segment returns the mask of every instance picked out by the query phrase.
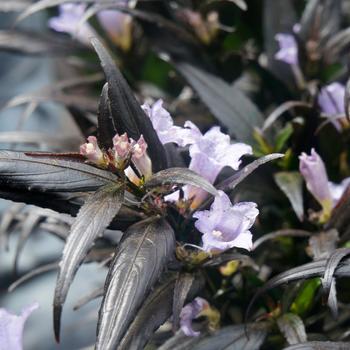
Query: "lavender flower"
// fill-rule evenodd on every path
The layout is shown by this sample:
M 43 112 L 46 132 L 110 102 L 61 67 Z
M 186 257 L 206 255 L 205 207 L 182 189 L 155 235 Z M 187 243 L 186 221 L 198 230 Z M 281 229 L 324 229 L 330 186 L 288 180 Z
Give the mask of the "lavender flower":
M 139 171 L 144 177 L 146 179 L 148 179 L 152 174 L 152 165 L 151 160 L 147 154 L 146 150 L 147 150 L 148 146 L 143 137 L 143 135 L 142 134 L 138 141 L 134 143 L 132 154 L 132 160 L 135 165 Z
M 316 151 L 312 148 L 310 156 L 303 152 L 299 157 L 300 161 L 299 166 L 300 171 L 306 182 L 307 188 L 322 206 L 329 206 L 329 203 L 332 203 L 332 199 L 328 184 L 328 178 L 324 162 Z
M 234 170 L 238 170 L 241 163 L 241 156 L 248 154 L 252 154 L 252 150 L 251 146 L 241 143 L 231 144 L 230 137 L 227 135 L 221 132 L 219 127 L 212 127 L 209 131 L 202 135 L 198 128 L 188 121 L 185 125 L 189 127 L 192 133 L 192 137 L 195 141 L 189 148 L 191 160 L 189 168 L 207 179 L 210 183 L 214 183 L 221 170 L 226 166 L 230 167 Z M 196 207 L 206 198 L 207 194 L 205 191 L 193 186 L 189 186 L 186 194 L 188 198 L 194 198 L 193 207 Z
M 80 154 L 84 156 L 91 162 L 101 166 L 105 165 L 106 161 L 105 162 L 105 157 L 102 151 L 99 147 L 97 143 L 97 140 L 95 136 L 90 136 L 87 138 L 88 142 L 80 146 Z
M 110 37 L 112 41 L 125 51 L 127 51 L 130 49 L 132 41 L 132 17 L 119 11 L 111 10 L 105 10 L 98 13 L 97 17 L 102 27 Z M 121 4 L 127 5 L 128 1 L 120 1 Z
M 223 251 L 235 247 L 243 248 L 248 250 L 252 250 L 252 235 L 249 230 L 254 223 L 256 218 L 259 213 L 256 203 L 250 202 L 243 202 L 232 205 L 228 196 L 223 192 L 219 190 L 219 195 L 216 196 L 210 210 L 198 211 L 193 214 L 194 218 L 198 219 L 195 223 L 195 227 L 202 233 L 203 249 L 208 252 L 215 251 Z
M 344 101 L 345 95 L 345 86 L 337 82 L 334 82 L 322 88 L 318 97 L 318 102 L 322 110 L 325 114 L 332 115 L 345 114 L 345 105 Z
M 190 303 L 185 306 L 182 310 L 180 314 L 180 325 L 181 329 L 185 334 L 187 336 L 199 336 L 201 332 L 195 331 L 193 330 L 192 325 L 192 321 L 200 316 L 201 313 L 204 309 L 209 307 L 209 306 L 208 302 L 204 299 L 199 297 L 197 297 Z
M 21 315 L 18 316 L 9 312 L 3 308 L 0 309 L 0 350 L 23 350 L 22 343 L 24 325 L 31 313 L 39 307 L 38 303 L 34 303 L 22 309 Z
M 151 120 L 153 127 L 156 131 L 159 138 L 162 144 L 171 143 L 175 143 L 180 146 L 183 147 L 194 142 L 193 130 L 177 126 L 174 126 L 173 120 L 170 114 L 167 110 L 163 108 L 163 100 L 158 100 L 151 106 L 145 103 L 142 107 L 145 112 Z
M 90 43 L 90 38 L 96 36 L 94 29 L 86 22 L 79 26 L 79 23 L 85 13 L 86 5 L 82 4 L 72 4 L 68 3 L 59 6 L 59 16 L 51 18 L 49 21 L 49 27 L 58 32 L 61 32 L 69 34 L 84 44 L 89 45 Z
M 280 48 L 279 50 L 275 55 L 275 59 L 280 60 L 290 65 L 298 65 L 298 50 L 297 43 L 293 35 L 289 34 L 286 34 L 278 33 L 275 38 L 278 42 Z
M 327 115 L 330 119 L 332 123 L 338 131 L 341 131 L 342 126 L 340 120 L 335 119 L 332 117 L 339 115 L 345 115 L 345 86 L 337 82 L 334 82 L 322 88 L 318 96 L 318 103 L 323 113 Z

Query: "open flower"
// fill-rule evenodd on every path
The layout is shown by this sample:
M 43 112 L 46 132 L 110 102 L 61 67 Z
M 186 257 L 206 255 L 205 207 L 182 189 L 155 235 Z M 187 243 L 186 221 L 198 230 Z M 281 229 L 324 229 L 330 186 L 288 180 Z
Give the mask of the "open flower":
M 160 99 L 151 106 L 147 104 L 142 105 L 142 107 L 145 112 L 151 120 L 153 126 L 162 144 L 171 143 L 176 143 L 178 146 L 183 147 L 190 144 L 194 142 L 193 130 L 176 126 L 175 126 L 172 118 L 170 114 L 167 110 L 163 108 L 163 101 Z
M 127 51 L 130 49 L 132 42 L 132 17 L 119 11 L 113 10 L 105 10 L 98 13 L 97 17 L 101 26 L 106 32 L 112 41 L 122 49 L 122 50 Z M 127 5 L 127 1 L 119 1 L 121 5 Z
M 199 219 L 195 222 L 195 226 L 202 234 L 203 249 L 208 252 L 215 251 L 223 251 L 235 247 L 251 250 L 252 246 L 252 235 L 249 230 L 254 223 L 256 218 L 259 213 L 256 203 L 250 202 L 243 202 L 232 205 L 228 196 L 223 192 L 219 190 L 219 195 L 216 196 L 210 210 L 198 211 L 193 214 L 194 218 Z
M 318 96 L 318 103 L 323 113 L 329 116 L 332 123 L 339 132 L 342 126 L 340 120 L 335 119 L 331 117 L 339 115 L 345 115 L 345 86 L 337 82 L 334 82 L 322 88 Z
M 252 150 L 251 146 L 241 143 L 232 144 L 229 136 L 221 132 L 219 127 L 212 127 L 209 131 L 202 135 L 198 128 L 188 121 L 186 124 L 191 127 L 192 135 L 195 135 L 195 141 L 189 148 L 191 160 L 189 168 L 202 176 L 211 183 L 214 183 L 221 170 L 226 166 L 230 167 L 234 170 L 238 170 L 241 163 L 241 156 L 248 154 L 252 154 Z M 186 192 L 188 198 L 194 198 L 193 206 L 196 207 L 206 198 L 208 192 L 193 186 L 189 186 Z
M 209 307 L 209 306 L 208 302 L 204 299 L 199 297 L 197 297 L 190 303 L 185 306 L 182 310 L 180 314 L 180 325 L 181 329 L 185 334 L 187 336 L 199 336 L 201 332 L 197 331 L 193 331 L 192 324 L 193 320 L 201 316 L 201 313 L 204 309 Z
M 298 48 L 297 43 L 293 35 L 289 34 L 286 34 L 278 33 L 275 38 L 278 42 L 280 48 L 279 50 L 275 55 L 275 59 L 280 60 L 290 65 L 298 65 Z
M 100 148 L 97 143 L 97 140 L 95 136 L 90 136 L 87 138 L 88 142 L 80 146 L 80 154 L 84 156 L 91 162 L 101 166 L 105 164 L 105 158 L 104 154 Z
M 0 350 L 23 350 L 22 341 L 23 335 L 24 325 L 31 313 L 39 307 L 38 303 L 34 303 L 24 308 L 19 316 L 10 312 L 3 308 L 0 308 Z
M 94 29 L 86 22 L 79 26 L 80 21 L 85 13 L 86 5 L 82 4 L 72 4 L 68 3 L 59 6 L 59 16 L 51 18 L 49 21 L 49 27 L 56 31 L 69 34 L 84 44 L 89 45 L 90 43 L 90 38 L 96 36 Z

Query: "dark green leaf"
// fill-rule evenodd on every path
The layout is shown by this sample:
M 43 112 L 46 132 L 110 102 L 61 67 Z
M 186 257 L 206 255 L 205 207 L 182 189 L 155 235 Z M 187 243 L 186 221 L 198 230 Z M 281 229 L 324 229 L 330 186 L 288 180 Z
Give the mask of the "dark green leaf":
M 150 118 L 145 114 L 130 88 L 108 52 L 102 44 L 94 37 L 91 41 L 100 59 L 108 84 L 108 95 L 110 103 L 111 117 L 113 118 L 105 120 L 105 122 L 110 122 L 110 129 L 116 128 L 115 133 L 123 134 L 125 131 L 133 140 L 138 140 L 141 135 L 143 135 L 148 146 L 148 152 L 152 162 L 153 171 L 158 171 L 167 168 L 165 151 L 152 125 Z
M 222 125 L 226 127 L 231 135 L 235 136 L 237 140 L 249 143 L 253 143 L 253 132 L 254 128 L 263 126 L 263 116 L 256 106 L 236 87 L 231 86 L 219 78 L 186 63 L 178 63 L 176 67 L 183 76 L 196 91 L 203 102 Z
M 218 192 L 213 185 L 212 185 L 205 179 L 201 176 L 191 170 L 187 168 L 168 168 L 170 169 L 163 170 L 155 174 L 145 183 L 145 187 L 148 188 L 156 187 L 164 185 L 192 185 L 200 188 L 205 190 L 214 196 L 218 195 Z
M 125 237 L 118 247 L 107 277 L 105 287 L 105 293 L 100 310 L 97 337 L 96 350 L 114 350 L 118 345 L 143 302 L 145 298 L 159 278 L 169 259 L 173 256 L 175 243 L 174 234 L 172 229 L 164 219 L 153 218 L 141 222 L 131 226 L 125 234 Z
M 274 178 L 278 186 L 288 198 L 296 214 L 300 221 L 302 221 L 304 216 L 303 189 L 302 187 L 303 185 L 303 180 L 299 172 L 279 172 L 274 175 Z
M 61 311 L 67 295 L 69 287 L 73 280 L 77 270 L 91 248 L 95 240 L 102 235 L 104 231 L 118 213 L 122 205 L 124 196 L 124 188 L 121 186 L 114 187 L 108 186 L 100 189 L 89 196 L 84 204 L 79 211 L 76 219 L 73 224 L 65 245 L 56 284 L 54 300 L 54 328 L 57 341 L 59 340 Z

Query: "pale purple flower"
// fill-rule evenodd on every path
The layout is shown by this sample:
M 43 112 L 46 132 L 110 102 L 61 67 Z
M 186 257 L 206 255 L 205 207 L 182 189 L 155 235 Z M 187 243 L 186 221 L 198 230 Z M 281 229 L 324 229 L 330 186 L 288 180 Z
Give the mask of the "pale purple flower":
M 307 188 L 310 192 L 317 200 L 322 205 L 332 200 L 330 190 L 328 184 L 328 177 L 324 162 L 316 151 L 312 148 L 310 156 L 303 152 L 299 157 L 300 162 L 299 165 L 300 172 L 305 179 Z
M 233 205 L 227 195 L 223 192 L 219 190 L 219 195 L 216 196 L 210 210 L 198 211 L 193 214 L 193 217 L 197 219 L 195 226 L 202 234 L 203 250 L 209 252 L 213 250 L 223 251 L 234 247 L 243 248 L 248 250 L 252 250 L 252 233 L 248 230 L 252 227 L 259 212 L 256 203 L 250 202 L 241 202 Z
M 318 96 L 318 103 L 323 113 L 324 113 L 332 118 L 330 119 L 335 127 L 340 131 L 341 129 L 341 125 L 339 120 L 335 120 L 331 117 L 338 115 L 345 115 L 345 86 L 337 82 L 334 82 L 322 88 Z
M 333 205 L 335 206 L 341 198 L 343 194 L 350 184 L 350 177 L 349 177 L 345 179 L 339 184 L 337 184 L 332 182 L 328 182 L 329 187 L 331 195 L 333 201 Z
M 49 24 L 50 28 L 58 32 L 61 32 L 69 34 L 84 44 L 89 45 L 90 41 L 90 38 L 96 36 L 94 29 L 86 22 L 79 26 L 80 21 L 85 13 L 86 5 L 84 4 L 79 4 L 67 3 L 59 6 L 59 15 L 50 19 Z
M 104 155 L 102 151 L 98 145 L 97 140 L 95 136 L 90 136 L 87 138 L 88 142 L 80 146 L 80 154 L 86 157 L 89 161 L 98 165 L 101 165 L 105 163 L 105 159 Z
M 31 313 L 39 307 L 39 303 L 34 303 L 24 308 L 19 316 L 10 312 L 3 308 L 0 308 L 0 350 L 23 350 L 22 340 L 23 336 L 24 325 Z
M 184 124 L 191 128 L 192 134 L 195 141 L 190 147 L 189 149 L 191 160 L 188 168 L 199 174 L 211 183 L 214 183 L 218 175 L 225 166 L 230 167 L 234 170 L 238 170 L 241 163 L 241 158 L 243 155 L 252 154 L 252 147 L 243 143 L 236 143 L 232 144 L 229 136 L 221 132 L 219 127 L 213 127 L 203 135 L 193 123 L 188 122 Z M 198 188 L 199 187 L 189 186 L 187 192 L 188 198 L 195 198 L 194 206 L 196 206 L 204 200 L 207 195 L 207 192 Z
M 105 10 L 98 13 L 97 16 L 99 23 L 109 36 L 113 42 L 119 46 L 126 51 L 130 48 L 132 40 L 132 17 L 119 11 L 113 10 Z M 121 5 L 127 5 L 128 1 L 119 1 Z
M 190 303 L 183 307 L 183 308 L 180 314 L 180 325 L 181 329 L 187 337 L 188 336 L 199 336 L 201 332 L 195 331 L 193 330 L 192 325 L 193 320 L 199 317 L 201 313 L 204 309 L 209 307 L 209 306 L 208 302 L 204 299 L 199 297 L 197 297 Z
M 163 101 L 160 99 L 151 106 L 147 104 L 142 105 L 142 107 L 145 112 L 149 117 L 156 132 L 162 144 L 171 143 L 175 143 L 181 147 L 188 145 L 194 142 L 193 133 L 191 129 L 179 127 L 174 125 L 173 120 L 170 114 L 163 106 Z
M 275 36 L 275 38 L 278 42 L 280 48 L 279 50 L 275 55 L 275 59 L 280 60 L 290 65 L 298 65 L 298 48 L 297 43 L 293 35 L 289 34 L 284 34 L 280 33 Z
M 128 157 L 131 154 L 133 146 L 130 142 L 127 133 L 125 133 L 121 135 L 117 134 L 112 139 L 114 151 L 116 156 L 121 158 L 124 159 Z

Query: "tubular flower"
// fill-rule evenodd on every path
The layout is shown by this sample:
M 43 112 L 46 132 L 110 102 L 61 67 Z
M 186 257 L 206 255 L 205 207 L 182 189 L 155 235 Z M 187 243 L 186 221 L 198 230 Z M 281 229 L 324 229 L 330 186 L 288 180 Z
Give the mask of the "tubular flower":
M 104 154 L 97 144 L 97 140 L 95 136 L 90 136 L 87 138 L 88 142 L 80 146 L 80 154 L 86 157 L 89 161 L 98 165 L 102 166 L 106 165 L 106 159 Z
M 68 3 L 59 6 L 59 15 L 50 19 L 49 22 L 49 27 L 58 32 L 61 32 L 69 34 L 74 37 L 82 43 L 86 45 L 90 45 L 90 38 L 96 36 L 94 29 L 86 22 L 79 26 L 79 23 L 85 13 L 86 5 L 82 4 L 72 4 Z
M 147 104 L 142 105 L 143 110 L 148 116 L 151 120 L 153 126 L 162 144 L 171 143 L 176 143 L 178 146 L 183 147 L 190 144 L 194 143 L 194 137 L 193 132 L 191 129 L 179 127 L 174 125 L 173 120 L 170 114 L 163 106 L 163 101 L 160 99 L 151 106 Z
M 111 10 L 105 10 L 98 13 L 97 17 L 100 24 L 114 43 L 120 47 L 123 51 L 127 51 L 130 49 L 132 42 L 132 17 L 119 11 Z M 127 5 L 127 1 L 120 1 L 121 5 Z
M 324 162 L 316 151 L 312 148 L 310 156 L 303 152 L 299 157 L 300 161 L 299 166 L 300 172 L 305 179 L 307 188 L 309 191 L 317 200 L 322 206 L 325 212 L 330 212 L 333 205 L 333 202 L 330 190 L 328 184 L 328 177 L 325 166 Z
M 193 330 L 192 325 L 192 321 L 197 318 L 201 316 L 201 313 L 204 309 L 209 308 L 209 304 L 205 299 L 198 297 L 197 297 L 190 303 L 185 306 L 182 310 L 180 314 L 180 325 L 181 329 L 187 337 L 188 336 L 199 336 L 201 332 L 195 331 Z
M 334 82 L 322 88 L 318 96 L 318 103 L 323 113 L 331 117 L 338 115 L 345 115 L 345 86 L 337 82 Z M 332 123 L 336 128 L 339 132 L 341 129 L 341 124 L 340 120 L 335 120 L 331 118 Z
M 252 250 L 252 233 L 248 230 L 252 227 L 259 212 L 256 203 L 250 202 L 243 202 L 232 205 L 228 196 L 223 192 L 219 190 L 219 195 L 216 196 L 210 210 L 200 211 L 195 212 L 193 217 L 197 219 L 195 226 L 202 234 L 203 249 L 207 252 L 223 251 L 235 247 L 243 248 L 248 250 Z
M 39 303 L 33 303 L 23 309 L 20 315 L 18 316 L 9 312 L 5 308 L 0 308 L 0 350 L 23 350 L 22 340 L 23 336 L 24 325 L 31 313 L 39 307 Z
M 221 170 L 226 166 L 230 167 L 234 170 L 238 170 L 241 163 L 241 156 L 248 154 L 252 154 L 252 150 L 251 146 L 241 143 L 232 144 L 229 136 L 221 132 L 219 127 L 213 127 L 203 135 L 193 123 L 187 122 L 185 125 L 189 126 L 194 136 L 195 142 L 191 145 L 189 149 L 191 160 L 189 167 L 192 170 L 207 179 L 210 183 L 214 183 Z M 193 186 L 189 186 L 186 192 L 188 198 L 194 198 L 193 207 L 196 207 L 206 198 L 207 194 L 205 191 Z
M 278 42 L 280 48 L 279 50 L 275 55 L 275 59 L 282 61 L 290 65 L 298 65 L 298 50 L 297 43 L 293 35 L 289 34 L 284 34 L 280 33 L 275 36 L 275 38 Z

